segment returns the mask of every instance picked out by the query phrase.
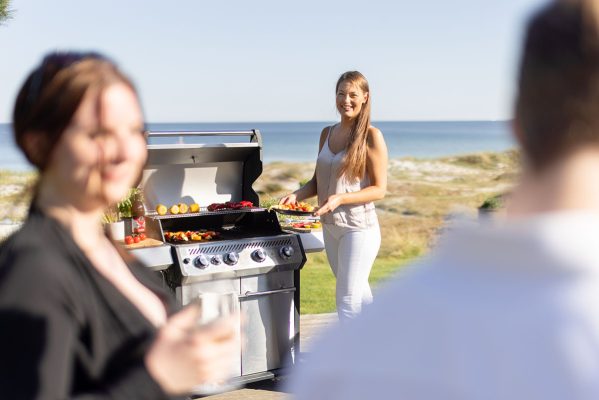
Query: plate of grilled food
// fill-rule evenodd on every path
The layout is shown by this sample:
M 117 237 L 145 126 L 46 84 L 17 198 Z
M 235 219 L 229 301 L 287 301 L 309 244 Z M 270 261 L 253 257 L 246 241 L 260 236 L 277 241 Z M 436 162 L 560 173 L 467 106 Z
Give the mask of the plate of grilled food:
M 311 216 L 316 212 L 317 208 L 307 203 L 303 202 L 298 202 L 294 203 L 280 204 L 269 207 L 279 213 L 284 215 L 307 216 Z
M 321 222 L 317 220 L 308 220 L 304 221 L 290 221 L 282 225 L 283 229 L 290 230 L 298 232 L 310 232 L 314 230 L 321 230 L 322 226 Z

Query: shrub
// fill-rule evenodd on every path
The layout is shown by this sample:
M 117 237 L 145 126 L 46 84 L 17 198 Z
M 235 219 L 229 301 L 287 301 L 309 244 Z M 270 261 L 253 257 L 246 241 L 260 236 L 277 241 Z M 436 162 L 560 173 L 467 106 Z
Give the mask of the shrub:
M 496 210 L 502 208 L 504 204 L 503 203 L 503 199 L 504 195 L 503 194 L 499 194 L 488 198 L 484 200 L 484 201 L 479 208 L 481 210 L 487 210 L 485 211 Z

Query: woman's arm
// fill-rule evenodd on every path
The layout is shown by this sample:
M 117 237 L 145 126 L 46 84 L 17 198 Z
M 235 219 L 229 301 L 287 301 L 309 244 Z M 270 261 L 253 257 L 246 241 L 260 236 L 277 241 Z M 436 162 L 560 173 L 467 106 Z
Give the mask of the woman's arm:
M 292 193 L 285 196 L 280 200 L 279 204 L 293 203 L 304 200 L 317 195 L 317 186 L 316 169 L 311 179 L 299 189 Z M 330 127 L 325 127 L 322 131 L 320 136 L 318 153 L 320 153 L 325 142 L 327 138 Z
M 352 204 L 359 204 L 379 200 L 385 197 L 387 182 L 387 171 L 388 157 L 387 148 L 382 134 L 380 130 L 374 127 L 370 127 L 368 134 L 368 153 L 366 163 L 366 171 L 369 177 L 370 182 L 370 186 L 366 187 L 359 191 L 350 193 L 334 194 L 329 197 L 327 201 L 315 214 L 320 216 L 328 212 L 331 212 L 341 205 Z

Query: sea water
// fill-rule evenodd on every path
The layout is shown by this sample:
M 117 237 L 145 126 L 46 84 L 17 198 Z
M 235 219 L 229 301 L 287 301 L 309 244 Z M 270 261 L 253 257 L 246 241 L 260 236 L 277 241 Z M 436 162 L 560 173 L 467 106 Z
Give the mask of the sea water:
M 513 148 L 515 144 L 510 134 L 509 122 L 503 121 L 379 121 L 372 124 L 379 128 L 383 133 L 391 158 L 409 157 L 422 158 L 431 158 L 487 151 L 501 151 Z M 147 125 L 150 130 L 175 130 L 198 131 L 244 130 L 257 129 L 261 132 L 263 140 L 263 161 L 267 163 L 277 161 L 298 162 L 315 161 L 317 154 L 320 134 L 323 128 L 334 122 L 259 122 L 237 123 L 151 123 Z M 0 123 L 0 169 L 21 170 L 31 169 L 15 145 L 12 136 L 10 125 Z M 196 140 L 183 137 L 182 141 L 187 143 L 212 141 L 226 141 L 220 138 L 204 138 Z M 168 139 L 156 138 L 153 143 L 163 143 Z M 228 138 L 227 141 L 236 141 L 240 138 Z

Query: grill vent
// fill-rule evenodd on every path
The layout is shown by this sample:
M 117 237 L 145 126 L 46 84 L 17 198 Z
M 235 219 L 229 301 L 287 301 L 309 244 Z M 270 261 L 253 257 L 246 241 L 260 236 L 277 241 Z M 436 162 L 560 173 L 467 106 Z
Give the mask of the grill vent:
M 201 244 L 197 247 L 189 249 L 189 255 L 196 255 L 202 253 L 217 253 L 240 252 L 247 249 L 278 247 L 286 245 L 291 245 L 293 244 L 291 239 L 287 238 L 288 239 L 283 239 L 267 241 L 257 241 L 241 243 L 224 244 L 214 245 Z

